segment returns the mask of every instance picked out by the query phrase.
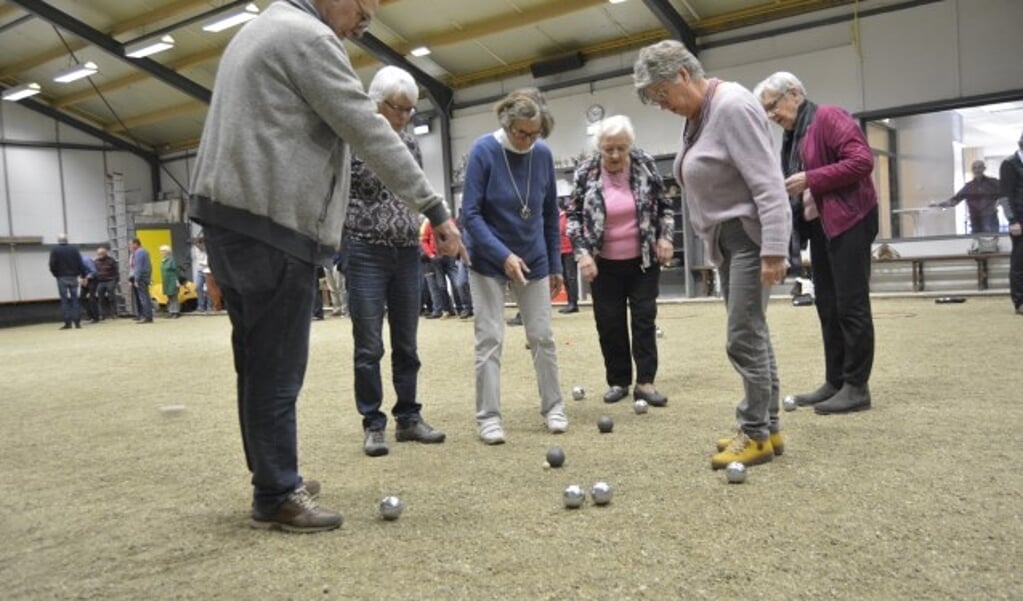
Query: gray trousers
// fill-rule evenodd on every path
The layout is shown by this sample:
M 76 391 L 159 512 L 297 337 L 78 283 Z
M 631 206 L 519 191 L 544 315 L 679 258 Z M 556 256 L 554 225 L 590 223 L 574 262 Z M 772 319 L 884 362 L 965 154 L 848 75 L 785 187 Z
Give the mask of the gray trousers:
M 545 417 L 550 410 L 564 407 L 559 382 L 555 343 L 551 326 L 551 305 L 549 277 L 530 281 L 524 285 L 482 275 L 470 269 L 470 286 L 475 316 L 475 363 L 476 417 L 478 423 L 500 418 L 500 372 L 505 326 L 504 314 L 505 286 L 509 285 L 517 303 L 532 356 L 541 402 L 541 414 Z
M 751 438 L 762 440 L 779 430 L 779 376 L 766 318 L 766 309 L 770 288 L 760 282 L 760 247 L 749 238 L 738 218 L 721 224 L 717 242 L 725 259 L 719 267 L 722 291 L 727 309 L 727 334 L 726 351 L 730 361 L 743 380 L 744 397 L 736 407 L 736 419 L 740 428 Z

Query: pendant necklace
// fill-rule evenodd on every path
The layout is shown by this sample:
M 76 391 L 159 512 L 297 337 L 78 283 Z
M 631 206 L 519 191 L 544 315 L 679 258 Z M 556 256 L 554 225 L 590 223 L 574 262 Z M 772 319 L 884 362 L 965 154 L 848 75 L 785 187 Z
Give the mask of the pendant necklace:
M 520 215 L 522 219 L 527 220 L 531 217 L 532 212 L 528 205 L 531 186 L 532 160 L 531 159 L 533 150 L 532 147 L 527 155 L 528 166 L 527 173 L 526 195 L 524 199 L 520 192 L 511 169 L 507 154 L 507 150 L 503 149 L 503 155 L 507 170 L 510 178 L 517 198 L 520 204 Z

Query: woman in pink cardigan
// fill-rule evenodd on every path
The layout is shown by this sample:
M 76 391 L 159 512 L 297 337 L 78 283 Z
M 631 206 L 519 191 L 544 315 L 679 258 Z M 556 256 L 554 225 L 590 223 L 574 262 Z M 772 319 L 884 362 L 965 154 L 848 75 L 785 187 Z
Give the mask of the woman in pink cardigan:
M 872 406 L 868 383 L 874 357 L 874 333 L 869 294 L 869 280 L 871 269 L 871 245 L 878 231 L 878 214 L 876 194 L 872 182 L 873 156 L 860 126 L 844 109 L 834 106 L 819 106 L 807 99 L 803 84 L 792 73 L 778 72 L 761 82 L 754 91 L 771 120 L 784 129 L 782 164 L 788 193 L 793 199 L 795 228 L 808 234 L 817 310 L 821 325 L 825 354 L 825 381 L 816 391 L 792 397 L 799 406 L 813 406 L 817 415 L 836 414 L 867 410 Z

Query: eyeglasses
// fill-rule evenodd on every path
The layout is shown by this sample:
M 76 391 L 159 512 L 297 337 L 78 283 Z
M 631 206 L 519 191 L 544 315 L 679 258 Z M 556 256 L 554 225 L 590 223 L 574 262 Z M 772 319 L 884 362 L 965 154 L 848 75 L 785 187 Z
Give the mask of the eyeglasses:
M 616 155 L 628 155 L 630 150 L 630 146 L 618 145 L 602 147 L 600 149 L 601 153 L 606 156 L 612 157 Z
M 533 141 L 540 137 L 541 133 L 540 128 L 533 132 L 528 132 L 520 129 L 512 125 L 509 129 L 509 133 L 513 136 L 520 139 Z
M 778 105 L 789 93 L 791 89 L 785 89 L 774 99 L 770 102 L 763 105 L 765 112 L 769 114 L 775 111 Z
M 410 107 L 402 107 L 395 104 L 388 100 L 384 100 L 383 103 L 390 109 L 396 113 L 400 115 L 406 115 L 410 116 L 410 117 L 416 113 L 416 109 L 414 106 Z
M 369 28 L 373 17 L 363 7 L 360 0 L 353 0 L 360 17 L 359 29 L 366 30 Z

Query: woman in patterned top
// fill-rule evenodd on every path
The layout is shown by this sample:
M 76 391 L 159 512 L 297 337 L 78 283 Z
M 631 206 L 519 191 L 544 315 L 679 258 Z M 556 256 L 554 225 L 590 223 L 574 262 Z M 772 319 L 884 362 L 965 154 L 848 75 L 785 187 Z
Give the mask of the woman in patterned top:
M 591 285 L 594 313 L 609 388 L 603 397 L 606 403 L 615 403 L 627 396 L 632 381 L 634 360 L 636 369 L 634 398 L 656 406 L 665 406 L 668 400 L 653 387 L 658 365 L 656 339 L 656 321 L 660 266 L 669 264 L 673 255 L 674 215 L 653 157 L 634 147 L 635 135 L 630 120 L 624 116 L 612 116 L 598 124 L 595 137 L 598 153 L 578 166 L 575 173 L 573 193 L 569 200 L 567 232 L 572 241 L 580 273 Z M 630 343 L 630 311 L 632 339 Z
M 351 194 L 343 236 L 345 269 L 354 344 L 354 366 L 356 406 L 362 416 L 365 435 L 363 449 L 368 456 L 382 456 L 389 452 L 384 435 L 388 417 L 380 410 L 383 396 L 380 365 L 384 352 L 382 337 L 383 317 L 387 315 L 391 341 L 392 380 L 397 397 L 392 413 L 397 423 L 396 440 L 442 443 L 446 434 L 429 426 L 420 416 L 421 406 L 417 399 L 417 381 L 420 364 L 417 348 L 417 332 L 422 281 L 419 254 L 419 216 L 387 189 L 360 158 L 352 155 Z M 369 96 L 377 101 L 379 112 L 402 138 L 419 164 L 423 162 L 414 137 L 404 131 L 415 110 L 418 88 L 412 76 L 402 69 L 387 66 L 378 71 L 368 89 Z

